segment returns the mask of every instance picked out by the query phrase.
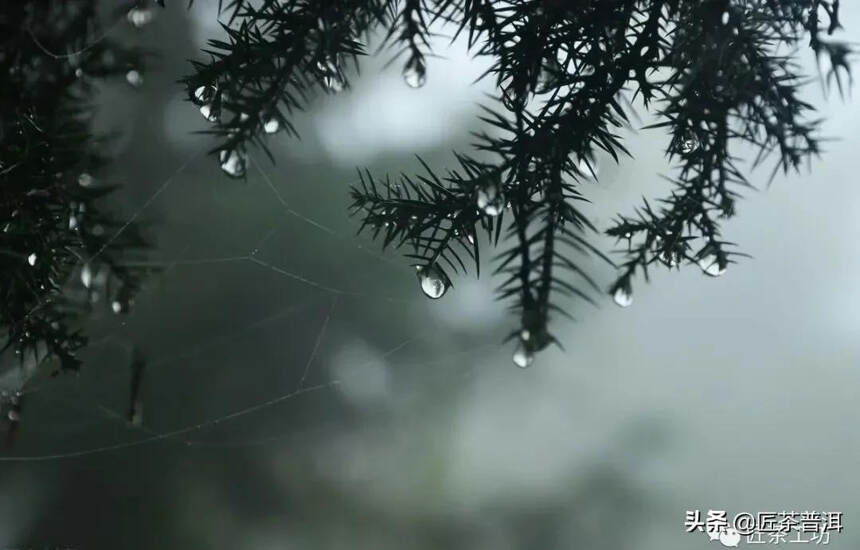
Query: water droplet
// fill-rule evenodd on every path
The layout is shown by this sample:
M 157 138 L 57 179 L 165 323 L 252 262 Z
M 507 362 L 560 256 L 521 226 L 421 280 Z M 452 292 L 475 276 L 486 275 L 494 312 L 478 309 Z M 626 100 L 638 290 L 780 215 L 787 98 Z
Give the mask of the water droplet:
M 243 152 L 235 150 L 232 151 L 222 150 L 219 156 L 222 171 L 232 178 L 241 178 L 245 176 L 247 163 L 247 155 Z
M 135 88 L 138 88 L 142 86 L 144 81 L 142 73 L 135 69 L 130 69 L 126 74 L 126 79 L 129 85 Z
M 73 214 L 71 216 L 70 214 L 68 226 L 69 230 L 75 230 L 78 226 L 78 221 L 77 217 Z
M 84 73 L 82 68 L 78 67 L 77 69 L 76 67 L 75 74 L 76 78 L 80 78 L 82 77 Z
M 520 342 L 513 354 L 512 358 L 513 362 L 517 367 L 525 369 L 531 366 L 534 360 L 534 354 L 528 350 L 524 343 Z
M 118 314 L 123 313 L 126 309 L 126 305 L 122 302 L 118 300 L 114 300 L 111 305 L 111 310 L 112 308 L 113 313 Z
M 688 136 L 681 140 L 680 149 L 681 153 L 686 155 L 695 152 L 699 147 L 699 143 L 698 139 L 694 136 Z
M 211 103 L 215 98 L 217 91 L 216 87 L 211 85 L 203 85 L 196 88 L 194 92 L 193 101 L 196 104 L 202 106 Z
M 439 299 L 445 294 L 448 288 L 447 279 L 446 275 L 435 265 L 433 266 L 418 266 L 418 276 L 421 288 L 425 295 L 431 299 Z
M 220 109 L 215 106 L 211 104 L 205 104 L 200 107 L 200 113 L 207 121 L 212 122 L 217 122 L 220 118 Z
M 89 173 L 83 172 L 78 177 L 78 184 L 82 187 L 91 187 L 94 183 L 94 179 Z
M 614 302 L 619 306 L 623 308 L 629 307 L 633 302 L 632 291 L 629 290 L 623 287 L 619 287 L 615 292 L 613 296 Z
M 280 128 L 280 123 L 278 119 L 273 117 L 265 121 L 263 127 L 265 134 L 274 134 L 278 132 Z
M 490 184 L 478 189 L 476 197 L 477 208 L 489 216 L 498 216 L 504 208 L 505 204 L 505 200 L 498 186 L 494 184 Z
M 664 251 L 660 253 L 660 259 L 663 263 L 671 268 L 677 267 L 679 264 L 679 258 L 677 253 L 673 251 L 668 252 Z
M 20 419 L 20 413 L 13 409 L 8 411 L 7 416 L 10 422 L 18 422 Z
M 406 84 L 411 88 L 415 89 L 423 87 L 426 83 L 426 70 L 421 66 L 407 66 L 403 72 L 403 77 Z
M 721 21 L 722 25 L 726 25 L 729 23 L 730 19 L 730 15 L 728 11 L 724 11 L 722 15 Z
M 332 92 L 336 93 L 342 91 L 346 84 L 344 79 L 341 74 L 337 63 L 327 56 L 325 59 L 317 62 L 317 69 L 322 74 L 325 87 Z
M 88 263 L 82 266 L 81 273 L 80 278 L 81 276 L 81 282 L 85 288 L 90 288 L 92 283 L 92 271 Z
M 30 266 L 34 266 L 37 260 L 37 256 L 36 253 L 32 253 L 28 256 L 27 261 Z
M 127 19 L 130 24 L 137 28 L 141 28 L 151 22 L 154 17 L 154 11 L 148 8 L 134 7 L 127 14 Z
M 526 342 L 530 340 L 531 334 L 529 330 L 527 329 L 523 329 L 520 334 L 520 337 L 522 341 Z
M 719 261 L 719 258 L 714 254 L 710 254 L 705 256 L 698 261 L 698 265 L 706 275 L 713 277 L 718 277 L 725 273 L 727 266 Z
M 324 83 L 326 87 L 331 91 L 335 93 L 340 92 L 345 88 L 345 84 L 342 78 L 338 75 L 328 75 L 324 77 Z

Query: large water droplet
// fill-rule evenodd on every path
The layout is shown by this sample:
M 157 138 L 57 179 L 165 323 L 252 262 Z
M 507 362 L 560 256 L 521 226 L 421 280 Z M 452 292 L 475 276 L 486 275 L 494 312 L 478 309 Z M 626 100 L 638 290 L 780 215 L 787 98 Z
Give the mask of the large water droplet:
M 245 176 L 247 164 L 247 155 L 243 152 L 235 150 L 232 151 L 222 150 L 219 156 L 222 171 L 232 178 L 241 178 Z
M 336 93 L 342 91 L 345 86 L 345 82 L 341 74 L 337 63 L 327 56 L 325 59 L 317 62 L 317 69 L 323 76 L 323 82 L 326 88 L 332 92 Z
M 713 277 L 718 277 L 725 273 L 727 265 L 721 263 L 717 256 L 713 253 L 702 258 L 698 261 L 698 265 L 706 275 Z
M 137 28 L 141 28 L 151 22 L 154 17 L 154 13 L 152 9 L 148 8 L 134 7 L 127 12 L 127 19 L 130 24 Z
M 215 98 L 217 91 L 216 87 L 211 85 L 203 85 L 195 88 L 193 100 L 196 104 L 201 106 L 212 102 Z
M 699 148 L 699 141 L 695 136 L 689 135 L 682 139 L 680 145 L 680 149 L 681 153 L 687 155 L 692 153 Z
M 415 66 L 409 66 L 404 69 L 403 74 L 404 82 L 411 88 L 415 89 L 423 87 L 426 83 L 426 71 L 423 67 Z
M 498 216 L 503 210 L 505 206 L 505 198 L 497 185 L 491 184 L 477 189 L 476 200 L 478 209 L 490 216 Z
M 633 302 L 632 291 L 629 290 L 623 287 L 619 287 L 615 292 L 613 296 L 614 302 L 619 306 L 623 308 L 629 307 Z
M 447 278 L 441 270 L 435 266 L 419 266 L 418 271 L 418 276 L 421 288 L 425 295 L 431 299 L 439 299 L 445 294 L 448 288 Z
M 129 85 L 135 88 L 138 88 L 142 86 L 144 81 L 143 76 L 141 72 L 135 69 L 130 69 L 126 74 L 126 79 Z
M 280 123 L 278 119 L 273 117 L 265 121 L 263 127 L 265 134 L 273 134 L 277 133 L 280 128 Z
M 32 253 L 28 256 L 27 261 L 30 266 L 34 266 L 36 263 L 37 259 L 37 255 L 36 253 Z
M 345 87 L 345 83 L 343 79 L 338 75 L 328 75 L 324 77 L 324 85 L 332 92 L 337 93 L 342 91 Z
M 200 107 L 200 113 L 207 121 L 212 122 L 217 122 L 220 118 L 220 109 L 213 104 L 205 104 Z
M 18 422 L 20 419 L 20 413 L 16 410 L 12 409 L 8 411 L 7 416 L 9 421 L 14 422 Z
M 513 362 L 517 367 L 525 369 L 531 366 L 534 360 L 534 354 L 527 349 L 526 345 L 522 342 L 520 342 L 514 352 L 512 358 Z

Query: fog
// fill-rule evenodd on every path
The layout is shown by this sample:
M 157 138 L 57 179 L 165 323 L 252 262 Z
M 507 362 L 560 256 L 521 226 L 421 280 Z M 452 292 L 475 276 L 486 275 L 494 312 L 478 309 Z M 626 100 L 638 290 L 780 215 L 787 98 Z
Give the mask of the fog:
M 377 174 L 421 171 L 415 153 L 439 170 L 454 166 L 452 150 L 466 151 L 491 82 L 472 83 L 487 64 L 442 38 L 422 90 L 406 88 L 388 52 L 367 60 L 351 91 L 321 98 L 298 121 L 301 141 L 279 134 L 270 143 L 276 162 L 255 151 L 246 183 L 225 178 L 209 156 L 204 120 L 175 83 L 205 39 L 220 32 L 212 24 L 215 1 L 197 2 L 189 12 L 177 1 L 132 40 L 160 51 L 136 94 L 120 84 L 103 86 L 101 124 L 122 134 L 110 145 L 116 160 L 100 178 L 123 185 L 111 201 L 120 217 L 144 220 L 154 244 L 150 259 L 164 269 L 150 277 L 129 316 L 94 315 L 86 327 L 93 336 L 80 374 L 47 379 L 28 395 L 14 455 L 34 458 L 0 465 L 0 546 L 65 548 L 420 549 L 675 549 L 706 548 L 707 535 L 684 532 L 685 511 L 716 509 L 730 512 L 841 511 L 846 528 L 829 541 L 833 548 L 858 548 L 860 438 L 853 420 L 860 412 L 860 287 L 855 283 L 859 269 L 860 193 L 855 187 L 856 153 L 860 144 L 860 102 L 810 85 L 806 94 L 825 116 L 826 152 L 801 174 L 779 175 L 769 187 L 769 169 L 752 172 L 757 191 L 749 191 L 724 233 L 748 255 L 715 280 L 692 266 L 635 280 L 633 306 L 620 310 L 607 295 L 598 307 L 572 303 L 576 323 L 556 319 L 554 331 L 565 347 L 540 353 L 531 369 L 514 368 L 504 338 L 517 322 L 494 297 L 494 278 L 458 279 L 443 300 L 424 299 L 407 260 L 360 234 L 346 210 L 358 166 Z M 600 182 L 587 184 L 588 215 L 604 230 L 615 215 L 668 193 L 665 135 L 640 130 L 627 135 L 633 159 L 599 158 Z M 124 422 L 133 348 L 147 358 L 142 390 L 143 424 L 138 428 Z M 845 2 L 843 20 L 849 40 L 860 38 L 860 5 Z M 595 261 L 589 267 L 608 287 L 613 272 Z

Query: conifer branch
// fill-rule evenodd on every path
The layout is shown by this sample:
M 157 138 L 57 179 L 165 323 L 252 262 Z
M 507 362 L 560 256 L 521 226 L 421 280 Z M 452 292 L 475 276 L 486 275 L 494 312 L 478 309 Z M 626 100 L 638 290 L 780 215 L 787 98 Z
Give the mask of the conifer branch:
M 364 170 L 352 194 L 352 210 L 384 245 L 405 249 L 427 295 L 439 299 L 451 285 L 452 276 L 479 265 L 479 233 L 492 245 L 511 242 L 497 257 L 496 273 L 503 277 L 498 293 L 520 317 L 520 326 L 510 334 L 521 342 L 514 362 L 527 367 L 535 353 L 556 340 L 549 331 L 551 312 L 569 316 L 569 308 L 556 302 L 556 295 L 592 301 L 601 288 L 582 261 L 589 255 L 614 263 L 588 240 L 597 231 L 580 208 L 586 200 L 583 183 L 595 178 L 595 154 L 602 151 L 617 161 L 627 154 L 620 132 L 630 126 L 628 94 L 641 103 L 671 137 L 666 153 L 675 170 L 671 193 L 656 206 L 646 201 L 632 216 L 620 215 L 606 233 L 628 243 L 610 292 L 621 306 L 631 304 L 633 278 L 659 263 L 671 268 L 697 262 L 706 274 L 718 277 L 741 253 L 721 237 L 721 222 L 734 215 L 741 190 L 750 187 L 747 171 L 773 158 L 773 175 L 796 170 L 819 153 L 818 121 L 813 119 L 814 108 L 799 98 L 804 79 L 795 54 L 805 39 L 821 63 L 830 63 L 824 79 L 842 90 L 853 50 L 830 36 L 840 28 L 838 0 L 513 0 L 502 2 L 483 0 L 265 1 L 256 9 L 240 0 L 233 3 L 227 41 L 210 42 L 211 61 L 194 63 L 196 73 L 185 81 L 192 98 L 212 87 L 206 105 L 233 113 L 216 121 L 217 146 L 229 174 L 243 176 L 242 153 L 247 142 L 263 146 L 268 116 L 294 134 L 289 115 L 308 105 L 315 89 L 339 90 L 347 85 L 342 58 L 356 62 L 365 53 L 368 35 L 378 28 L 404 59 L 404 78 L 409 86 L 424 85 L 433 22 L 450 23 L 456 36 L 466 34 L 470 50 L 493 61 L 484 76 L 497 82 L 499 102 L 485 107 L 480 118 L 489 129 L 475 134 L 474 154 L 457 153 L 458 166 L 441 177 L 421 160 L 421 174 L 379 178 Z M 732 154 L 740 144 L 754 148 L 757 156 L 749 162 Z

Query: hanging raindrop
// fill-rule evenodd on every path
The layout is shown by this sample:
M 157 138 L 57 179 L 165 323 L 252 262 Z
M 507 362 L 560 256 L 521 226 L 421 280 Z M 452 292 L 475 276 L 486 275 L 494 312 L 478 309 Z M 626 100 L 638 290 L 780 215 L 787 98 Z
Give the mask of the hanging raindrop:
M 142 73 L 135 69 L 130 69 L 126 74 L 126 79 L 129 85 L 135 88 L 138 88 L 142 86 L 144 81 Z
M 705 256 L 698 261 L 699 266 L 705 274 L 711 277 L 718 277 L 725 273 L 727 266 L 721 262 L 716 254 L 710 254 Z
M 243 152 L 235 150 L 232 151 L 222 150 L 219 156 L 222 171 L 232 178 L 241 178 L 245 176 L 247 163 L 247 155 Z
M 264 122 L 263 129 L 266 134 L 274 134 L 278 132 L 280 128 L 280 123 L 278 119 L 274 117 L 271 117 Z
M 34 266 L 37 260 L 37 256 L 36 253 L 32 253 L 28 256 L 27 261 L 30 266 Z
M 478 209 L 490 216 L 498 216 L 503 210 L 505 206 L 505 199 L 498 185 L 496 184 L 491 184 L 478 188 L 476 196 L 476 201 Z
M 344 89 L 345 85 L 344 81 L 339 75 L 335 74 L 333 75 L 326 75 L 324 78 L 324 83 L 327 89 L 334 93 L 340 92 Z
M 422 290 L 427 297 L 431 299 L 439 299 L 445 294 L 448 288 L 447 277 L 436 265 L 431 266 L 419 266 L 417 273 L 420 285 Z
M 134 7 L 127 12 L 127 19 L 130 24 L 137 28 L 141 28 L 151 22 L 154 17 L 154 11 L 148 8 Z
M 629 307 L 633 302 L 632 291 L 631 291 L 624 287 L 619 287 L 615 292 L 613 296 L 614 302 L 619 306 L 623 308 Z
M 411 88 L 415 89 L 423 87 L 426 83 L 426 69 L 420 65 L 412 65 L 406 67 L 403 72 L 403 77 L 406 84 Z
M 317 62 L 317 69 L 323 77 L 323 83 L 328 90 L 335 93 L 342 91 L 345 86 L 345 82 L 341 74 L 337 63 L 329 57 Z
M 518 367 L 524 369 L 530 367 L 534 360 L 534 354 L 528 350 L 526 345 L 522 342 L 520 342 L 514 352 L 512 358 L 514 364 Z
M 680 145 L 680 149 L 681 153 L 687 155 L 692 153 L 699 148 L 699 141 L 695 136 L 689 135 L 682 139 Z
M 8 420 L 11 422 L 18 422 L 20 419 L 20 413 L 14 409 L 10 409 L 7 414 Z
M 663 250 L 659 256 L 661 261 L 666 265 L 671 268 L 677 267 L 679 264 L 679 256 L 676 252 L 672 251 L 667 252 Z
M 209 122 L 218 122 L 220 118 L 220 109 L 213 104 L 205 104 L 200 107 L 200 112 L 203 117 Z
M 203 85 L 196 88 L 194 92 L 193 101 L 196 104 L 201 106 L 212 102 L 215 98 L 217 91 L 216 87 L 211 85 Z

